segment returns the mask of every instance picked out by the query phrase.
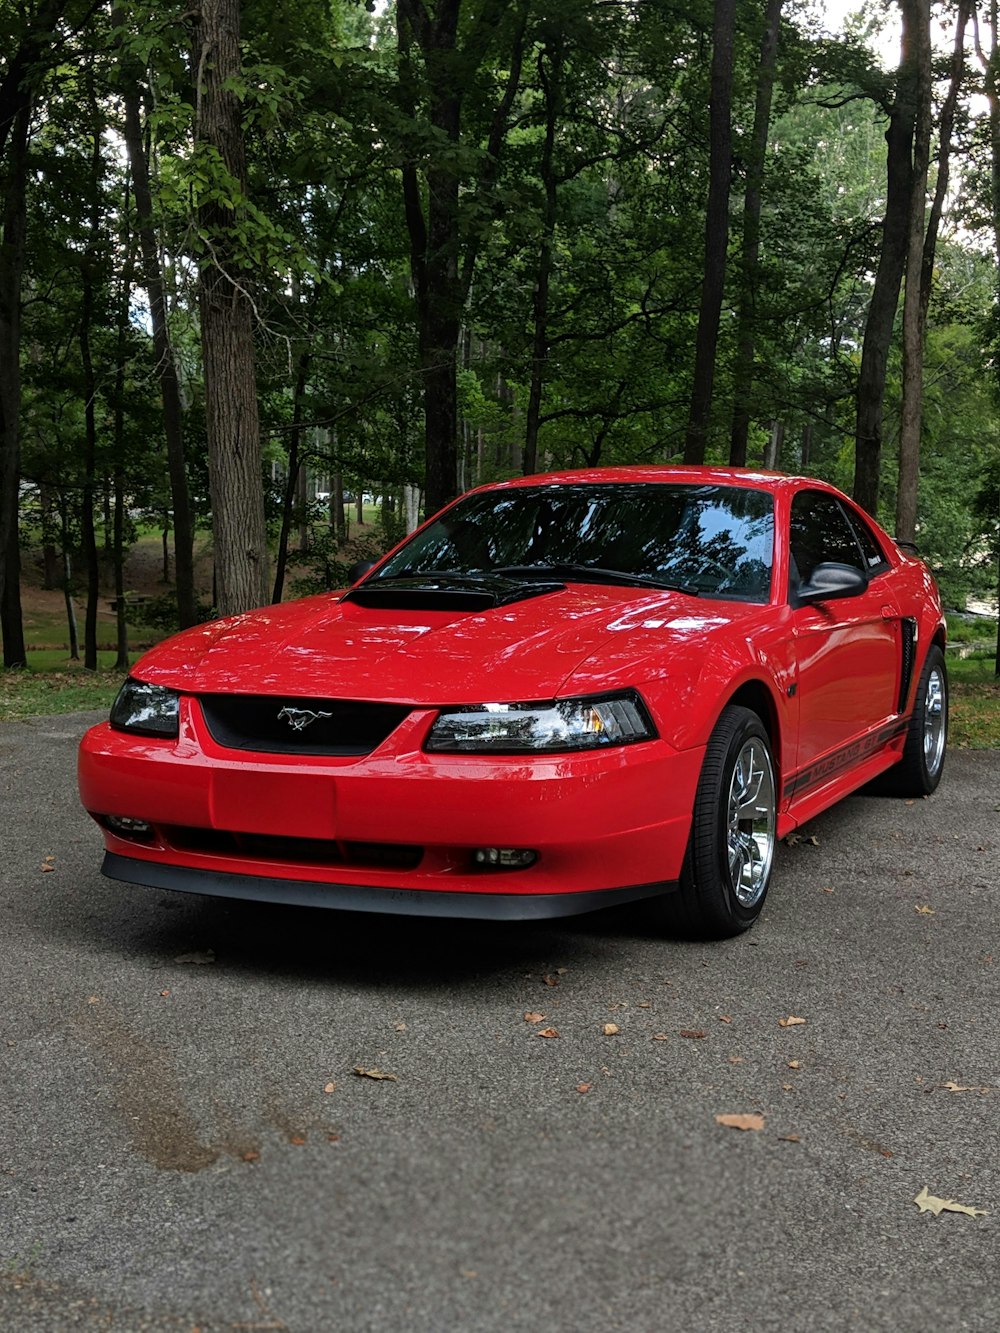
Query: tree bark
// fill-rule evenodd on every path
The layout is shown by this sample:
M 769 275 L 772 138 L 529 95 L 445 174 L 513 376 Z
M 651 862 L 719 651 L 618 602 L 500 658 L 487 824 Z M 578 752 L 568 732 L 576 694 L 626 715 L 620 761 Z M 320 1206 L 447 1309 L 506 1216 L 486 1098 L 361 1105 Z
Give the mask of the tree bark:
M 289 436 L 288 459 L 288 470 L 283 496 L 281 523 L 275 565 L 275 578 L 271 601 L 278 604 L 282 599 L 284 583 L 287 567 L 287 556 L 294 509 L 297 495 L 301 496 L 300 479 L 303 473 L 300 455 L 302 404 L 309 371 L 310 355 L 307 350 L 300 356 L 293 397 L 292 429 Z
M 20 375 L 21 295 L 26 243 L 26 213 L 27 151 L 30 99 L 26 94 L 15 112 L 9 135 L 6 168 L 0 178 L 3 188 L 2 211 L 2 235 L 0 239 L 0 632 L 3 642 L 3 663 L 6 668 L 27 666 L 20 596 L 20 565 L 19 520 L 21 379 Z
M 994 308 L 1000 308 L 1000 18 L 998 0 L 990 0 L 987 12 L 987 21 L 990 38 L 989 51 L 984 50 L 974 9 L 973 14 L 976 50 L 984 71 L 984 88 L 987 98 L 989 114 L 990 161 L 990 190 L 991 216 L 995 247 L 994 288 Z M 998 523 L 995 552 L 998 600 L 1000 600 L 1000 523 Z M 998 617 L 995 675 L 1000 680 L 1000 615 Z M 998 519 L 1000 519 L 1000 491 L 998 491 Z M 1000 393 L 1000 384 L 995 384 L 994 391 Z
M 491 0 L 480 7 L 459 48 L 458 35 L 462 0 L 439 0 L 432 8 L 421 0 L 396 0 L 397 47 L 400 59 L 400 96 L 403 112 L 414 121 L 425 117 L 439 141 L 423 169 L 426 181 L 426 213 L 420 189 L 420 169 L 415 152 L 406 152 L 401 167 L 404 208 L 409 239 L 411 272 L 416 300 L 424 411 L 426 513 L 432 514 L 455 495 L 458 488 L 458 423 L 457 370 L 462 311 L 471 282 L 479 238 L 471 237 L 460 269 L 459 158 L 463 100 L 481 63 L 496 26 L 508 6 L 505 0 Z M 497 207 L 488 196 L 495 182 L 498 157 L 518 84 L 527 10 L 522 6 L 505 91 L 494 113 L 485 164 L 475 188 L 483 205 Z M 418 84 L 414 47 L 422 54 L 425 110 L 418 118 Z
M 253 274 L 233 257 L 233 230 L 243 219 L 238 202 L 230 211 L 215 203 L 203 206 L 198 217 L 202 242 L 207 250 L 200 263 L 200 307 L 210 488 L 212 507 L 218 613 L 226 617 L 266 604 L 269 599 L 267 553 L 253 335 L 254 313 L 249 287 Z M 229 85 L 241 75 L 239 0 L 203 0 L 197 32 L 197 66 L 199 86 L 198 138 L 216 151 L 235 188 L 245 197 L 247 182 L 240 103 Z
M 713 49 L 711 72 L 709 188 L 705 228 L 705 261 L 696 342 L 693 384 L 683 462 L 696 465 L 704 462 L 709 434 L 719 327 L 725 280 L 730 186 L 732 129 L 731 117 L 736 0 L 714 0 Z
M 865 328 L 857 394 L 853 496 L 857 503 L 873 516 L 877 514 L 880 483 L 884 395 L 889 352 L 907 254 L 913 178 L 912 153 L 916 112 L 916 54 L 910 5 L 904 2 L 900 7 L 903 21 L 901 58 L 894 104 L 890 107 L 887 134 L 887 193 L 879 261 Z
M 554 45 L 541 51 L 537 61 L 540 82 L 544 93 L 546 120 L 541 162 L 541 177 L 545 194 L 545 201 L 533 303 L 533 342 L 528 406 L 526 411 L 523 462 L 524 473 L 530 474 L 536 471 L 538 435 L 543 386 L 549 351 L 548 328 L 549 290 L 557 210 L 557 184 L 554 168 L 554 150 L 557 127 L 562 105 L 563 55 L 561 44 L 557 39 Z
M 936 187 L 929 215 L 925 217 L 933 110 L 933 82 L 929 0 L 909 0 L 915 35 L 917 77 L 916 92 L 917 107 L 913 151 L 913 187 L 906 271 L 903 319 L 903 384 L 899 447 L 897 501 L 895 532 L 902 541 L 914 542 L 917 524 L 923 389 L 923 358 L 937 237 L 949 180 L 951 140 L 958 97 L 965 68 L 964 38 L 972 0 L 959 0 L 950 81 L 940 119 Z
M 782 0 L 767 0 L 764 31 L 761 42 L 754 118 L 744 199 L 736 363 L 734 377 L 734 401 L 729 460 L 732 466 L 746 465 L 754 370 L 759 278 L 760 228 L 763 180 L 776 69 Z
M 125 112 L 124 136 L 132 174 L 143 269 L 143 279 L 149 301 L 150 320 L 157 378 L 160 387 L 172 507 L 176 593 L 180 628 L 197 624 L 193 555 L 193 526 L 185 462 L 183 411 L 179 382 L 169 332 L 166 303 L 153 213 L 147 152 L 142 133 L 138 87 L 126 71 L 123 98 Z

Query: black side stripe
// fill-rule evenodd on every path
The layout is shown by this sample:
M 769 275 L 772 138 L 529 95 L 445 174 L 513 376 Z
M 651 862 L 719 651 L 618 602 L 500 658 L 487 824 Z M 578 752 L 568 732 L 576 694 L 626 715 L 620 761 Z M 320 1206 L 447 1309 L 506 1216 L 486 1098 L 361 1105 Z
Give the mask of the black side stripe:
M 792 775 L 784 785 L 785 797 L 793 797 L 812 787 L 821 785 L 826 780 L 884 747 L 907 730 L 908 719 L 900 718 L 868 736 L 847 745 Z

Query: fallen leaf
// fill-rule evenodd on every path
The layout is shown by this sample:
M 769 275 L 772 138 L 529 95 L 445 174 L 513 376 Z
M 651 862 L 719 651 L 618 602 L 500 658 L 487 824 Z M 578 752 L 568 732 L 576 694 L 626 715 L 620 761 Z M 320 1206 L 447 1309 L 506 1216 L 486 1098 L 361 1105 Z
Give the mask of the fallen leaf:
M 478 1270 L 462 1268 L 460 1271 L 460 1275 L 468 1279 L 474 1279 L 478 1277 Z
M 91 1005 L 95 1005 L 100 1003 L 100 997 L 96 995 L 91 995 L 87 997 L 87 1004 Z
M 54 872 L 56 867 L 52 864 L 47 863 L 43 863 L 40 867 L 42 872 Z
M 565 967 L 560 967 L 555 970 L 556 974 L 560 976 L 564 975 L 570 970 Z
M 660 1032 L 653 1034 L 651 1040 L 656 1041 L 665 1041 L 669 1040 L 669 1034 Z
M 524 1021 L 528 1023 L 533 1024 L 544 1021 L 544 1014 L 533 1011 L 529 1011 L 524 1014 Z
M 706 1037 L 706 1032 L 699 1030 L 679 1030 L 679 1037 L 690 1039 L 702 1039 Z
M 544 975 L 542 979 L 545 985 L 549 987 L 554 987 L 560 985 L 558 976 L 552 975 Z
M 792 1143 L 797 1143 L 801 1141 L 800 1135 L 796 1134 L 779 1135 L 777 1140 Z
M 833 894 L 835 890 L 833 887 L 823 887 L 821 891 L 827 894 Z
M 307 1140 L 302 1134 L 291 1134 L 288 1140 L 291 1145 L 298 1146 L 302 1146 L 306 1144 Z
M 575 1089 L 578 1094 L 586 1094 L 592 1089 L 592 1083 L 579 1083 Z
M 729 1025 L 732 1021 L 732 1015 L 718 1015 L 718 1020 Z
M 248 1150 L 242 1153 L 242 1161 L 250 1163 L 255 1162 L 260 1160 L 260 1153 L 255 1150 Z
M 801 1068 L 800 1061 L 796 1060 L 788 1060 L 786 1063 L 788 1068 L 795 1069 Z
M 918 904 L 914 906 L 917 913 L 923 915 L 931 915 L 935 914 L 935 909 L 928 905 Z
M 959 1213 L 974 1217 L 987 1214 L 987 1210 L 978 1209 L 929 1194 L 926 1185 L 913 1200 L 921 1212 L 931 1212 L 936 1218 L 943 1211 Z
M 332 1081 L 325 1083 L 323 1090 L 324 1094 L 329 1094 L 333 1093 L 336 1089 L 336 1083 Z
M 367 1068 L 360 1066 L 353 1067 L 353 1073 L 359 1076 L 377 1080 L 398 1081 L 396 1074 L 384 1072 L 376 1068 Z
M 198 965 L 214 963 L 216 958 L 214 951 L 211 948 L 203 951 L 193 951 L 179 955 L 174 958 L 174 962 L 180 964 L 193 964 Z
M 407 1024 L 401 1021 L 394 1024 L 394 1030 L 399 1032 L 403 1032 L 407 1030 Z
M 765 1123 L 763 1115 L 752 1113 L 750 1114 L 722 1114 L 714 1117 L 717 1124 L 743 1131 L 759 1131 L 763 1129 Z
M 535 1035 L 545 1038 L 558 1038 L 560 1034 L 558 1032 L 554 1027 L 549 1027 L 538 1030 Z
M 620 1030 L 617 1024 L 609 1022 L 604 1024 L 602 1029 L 605 1036 L 612 1036 L 618 1034 Z
M 651 1001 L 642 1001 L 638 1003 L 637 1007 L 642 1008 L 651 1008 Z
M 161 990 L 160 995 L 165 998 L 171 996 L 171 992 L 169 989 Z
M 736 1065 L 744 1062 L 744 1057 L 737 1055 L 732 1055 L 728 1057 L 728 1062 L 733 1065 Z
M 807 1019 L 791 1015 L 787 1017 L 778 1019 L 778 1023 L 780 1027 L 785 1028 L 806 1024 Z
M 327 1133 L 327 1141 L 331 1143 L 335 1143 L 340 1141 L 340 1134 L 336 1133 Z
M 995 1089 L 987 1085 L 972 1086 L 960 1085 L 950 1081 L 941 1085 L 943 1089 L 955 1093 L 971 1091 L 977 1092 L 985 1094 Z

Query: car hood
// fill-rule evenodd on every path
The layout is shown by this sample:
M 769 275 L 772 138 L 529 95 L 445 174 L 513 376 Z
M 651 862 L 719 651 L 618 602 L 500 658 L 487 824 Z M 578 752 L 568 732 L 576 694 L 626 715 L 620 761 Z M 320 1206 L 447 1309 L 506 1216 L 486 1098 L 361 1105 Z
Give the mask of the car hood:
M 327 595 L 267 608 L 182 632 L 145 654 L 133 671 L 138 678 L 184 692 L 257 694 L 368 699 L 430 706 L 496 700 L 543 699 L 580 690 L 597 690 L 622 685 L 641 660 L 672 645 L 688 654 L 694 641 L 701 656 L 708 637 L 761 606 L 703 601 L 686 594 L 604 586 L 571 584 L 543 595 L 482 611 L 398 610 L 367 607 Z

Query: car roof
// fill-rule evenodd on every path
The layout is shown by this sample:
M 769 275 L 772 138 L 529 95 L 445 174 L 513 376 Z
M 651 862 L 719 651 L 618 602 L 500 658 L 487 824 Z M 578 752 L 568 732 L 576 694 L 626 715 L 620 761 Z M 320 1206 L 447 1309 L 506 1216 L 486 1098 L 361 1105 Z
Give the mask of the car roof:
M 797 489 L 803 486 L 816 487 L 837 492 L 836 488 L 823 481 L 764 469 L 721 466 L 665 465 L 620 466 L 563 470 L 537 474 L 491 483 L 475 489 L 491 489 L 539 485 L 640 483 L 709 484 L 737 486 L 775 491 Z

